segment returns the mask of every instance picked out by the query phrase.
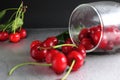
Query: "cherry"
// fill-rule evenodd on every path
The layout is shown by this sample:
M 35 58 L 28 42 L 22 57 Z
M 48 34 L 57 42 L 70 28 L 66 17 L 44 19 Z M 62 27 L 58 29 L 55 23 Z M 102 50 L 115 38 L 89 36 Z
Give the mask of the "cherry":
M 84 62 L 84 58 L 83 57 L 78 51 L 74 50 L 70 52 L 67 56 L 68 62 L 69 67 L 74 59 L 75 61 L 75 63 L 72 69 L 72 71 L 76 71 L 77 70 L 82 66 Z
M 79 52 L 83 57 L 84 59 L 86 56 L 86 50 L 84 46 L 80 44 L 75 50 Z
M 112 50 L 114 46 L 114 43 L 111 41 L 109 41 L 107 46 L 106 49 L 107 50 Z
M 106 35 L 104 34 L 101 41 L 99 45 L 99 48 L 104 49 L 105 49 L 108 44 L 108 40 Z
M 105 27 L 105 32 L 114 32 L 112 33 L 120 32 L 119 28 L 118 27 L 114 25 L 112 25 L 108 26 L 106 29 Z
M 35 47 L 33 46 L 40 45 L 42 42 L 39 40 L 35 40 L 31 42 L 33 43 L 30 44 L 30 48 Z
M 94 45 L 97 45 L 100 39 L 101 33 L 100 31 L 95 31 L 97 32 L 93 32 L 95 33 L 91 35 L 92 39 L 94 43 Z
M 4 31 L 5 32 L 0 32 L 0 41 L 4 41 L 8 39 L 9 37 L 9 36 L 8 32 Z
M 84 38 L 88 38 L 89 36 L 89 29 L 85 28 L 83 28 L 80 32 L 78 36 L 79 40 L 82 40 Z
M 22 28 L 19 33 L 20 33 L 20 38 L 22 39 L 26 37 L 27 35 L 27 31 L 26 30 Z
M 32 47 L 30 51 L 31 57 L 37 61 L 43 62 L 44 60 L 45 62 L 45 58 L 48 52 L 48 50 L 47 49 L 43 49 L 39 48 L 42 46 L 39 45 L 35 45 L 37 46 Z
M 114 42 L 115 45 L 120 45 L 120 36 L 118 35 L 113 42 Z
M 93 48 L 95 46 L 92 44 L 92 40 L 88 38 L 83 38 L 80 43 L 81 44 L 85 47 L 86 50 L 89 50 Z
M 67 53 L 73 49 L 73 47 L 71 46 L 62 46 L 62 52 L 65 54 L 69 54 Z M 70 38 L 68 38 L 65 42 L 65 44 L 72 44 L 72 42 Z
M 97 26 L 90 27 L 90 33 L 93 34 L 97 31 L 101 31 L 101 26 L 99 25 Z
M 65 43 L 68 44 L 72 44 L 72 42 L 70 38 L 69 38 L 65 40 Z
M 56 37 L 52 36 L 53 37 L 48 37 L 43 43 L 42 45 L 45 47 L 49 47 L 54 46 L 58 43 L 58 39 Z
M 45 60 L 47 63 L 51 63 L 54 55 L 59 54 L 59 51 L 55 49 L 50 49 L 47 54 Z
M 66 55 L 74 48 L 71 46 L 62 46 L 62 52 Z
M 15 43 L 20 41 L 20 35 L 17 31 L 16 33 L 11 33 L 9 37 L 9 39 L 10 41 Z
M 63 53 L 59 52 L 58 54 L 53 56 L 52 63 L 52 68 L 56 74 L 60 74 L 64 72 L 67 67 L 67 59 L 65 55 Z

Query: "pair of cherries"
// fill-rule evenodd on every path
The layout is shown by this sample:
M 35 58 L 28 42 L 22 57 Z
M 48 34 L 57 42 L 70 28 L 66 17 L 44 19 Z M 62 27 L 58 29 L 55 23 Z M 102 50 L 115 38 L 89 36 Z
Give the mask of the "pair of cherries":
M 56 44 L 58 44 L 58 40 L 57 38 L 53 36 L 54 37 L 49 37 L 44 41 L 42 42 L 38 40 L 35 40 L 31 43 L 30 48 L 31 48 L 30 53 L 31 56 L 34 60 L 42 62 L 45 62 L 49 64 L 52 64 L 52 68 L 55 73 L 60 74 L 64 72 L 66 69 L 68 64 L 70 66 L 72 63 L 74 59 L 75 61 L 75 63 L 72 69 L 74 71 L 78 70 L 83 64 L 84 63 L 84 59 L 86 55 L 86 53 L 85 48 L 81 45 L 77 47 L 69 46 L 70 43 L 71 45 L 71 40 L 69 39 L 68 38 L 65 42 L 65 44 L 69 44 L 65 46 L 60 45 L 62 46 L 63 47 L 56 47 L 60 49 L 57 49 L 54 47 L 58 46 L 60 46 Z
M 83 28 L 80 32 L 78 36 L 80 43 L 80 44 L 85 45 L 83 46 L 87 49 L 85 50 L 89 50 L 95 47 L 98 43 L 100 40 L 100 43 L 99 42 L 98 48 L 104 50 L 112 50 L 114 46 L 119 45 L 120 45 L 120 31 L 118 27 L 116 26 L 112 26 L 114 25 L 107 26 L 103 28 L 103 35 L 101 39 L 101 42 L 100 39 L 102 33 L 101 28 L 101 26 L 99 25 L 95 26 L 88 28 Z
M 0 34 L 0 41 L 5 41 L 9 39 L 10 42 L 14 42 L 15 43 L 20 41 L 20 39 L 22 39 L 26 37 L 27 35 L 27 34 L 26 30 L 22 28 L 20 31 L 14 33 L 10 33 L 10 34 L 6 31 L 1 31 Z

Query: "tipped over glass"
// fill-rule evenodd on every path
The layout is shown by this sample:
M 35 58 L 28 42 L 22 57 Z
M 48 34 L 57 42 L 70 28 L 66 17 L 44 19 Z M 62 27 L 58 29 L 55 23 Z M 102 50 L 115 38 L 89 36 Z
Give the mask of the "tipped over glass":
M 73 43 L 77 45 L 77 46 L 81 44 L 85 46 L 86 50 L 86 52 L 99 51 L 115 51 L 115 50 L 120 48 L 120 3 L 112 1 L 98 1 L 100 2 L 95 2 L 82 4 L 76 7 L 71 14 L 69 21 L 69 31 L 70 37 Z

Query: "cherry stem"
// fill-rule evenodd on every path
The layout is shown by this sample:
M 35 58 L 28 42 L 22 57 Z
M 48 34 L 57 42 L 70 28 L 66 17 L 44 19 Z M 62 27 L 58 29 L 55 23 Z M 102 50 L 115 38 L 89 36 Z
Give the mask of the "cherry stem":
M 5 9 L 6 11 L 11 10 L 17 10 L 19 8 L 9 8 Z
M 62 44 L 58 45 L 52 47 L 54 48 L 58 48 L 64 46 L 69 46 L 78 47 L 74 44 Z
M 16 18 L 19 18 L 22 11 L 21 9 L 23 5 L 23 2 L 22 2 L 19 7 L 16 13 L 15 18 L 13 25 L 13 26 L 17 26 L 15 25 L 19 22 L 16 22 Z M 17 31 L 14 29 L 13 32 L 14 33 Z
M 11 22 L 7 25 L 6 26 L 3 30 L 3 32 L 13 23 Z
M 58 48 L 59 48 L 63 46 L 69 46 L 78 47 L 74 44 L 62 44 L 58 45 L 49 47 L 39 47 L 40 51 L 42 49 L 48 49 L 55 48 L 53 49 Z
M 75 63 L 75 60 L 73 60 L 71 65 L 69 69 L 65 75 L 61 80 L 65 80 L 68 76 L 72 70 L 73 67 Z
M 34 65 L 47 66 L 52 66 L 52 64 L 41 63 L 33 62 L 25 62 L 27 63 L 22 63 L 15 66 L 10 70 L 8 74 L 9 76 L 13 74 L 14 71 L 18 68 L 22 66 L 29 65 Z
M 16 13 L 17 12 L 14 12 L 8 21 L 9 23 L 11 21 L 13 17 Z

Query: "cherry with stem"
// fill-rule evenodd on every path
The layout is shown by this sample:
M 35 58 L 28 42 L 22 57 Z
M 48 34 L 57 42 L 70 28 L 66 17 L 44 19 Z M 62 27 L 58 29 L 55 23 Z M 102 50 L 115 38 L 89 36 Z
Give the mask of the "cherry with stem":
M 75 63 L 75 60 L 73 60 L 71 66 L 70 66 L 68 71 L 67 72 L 62 78 L 61 80 L 66 80 L 66 79 L 72 70 L 73 67 Z

